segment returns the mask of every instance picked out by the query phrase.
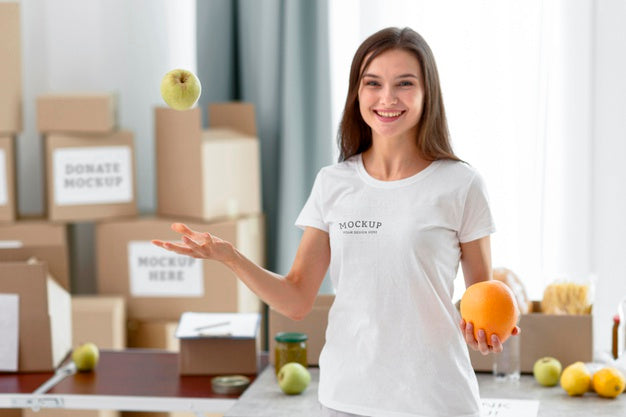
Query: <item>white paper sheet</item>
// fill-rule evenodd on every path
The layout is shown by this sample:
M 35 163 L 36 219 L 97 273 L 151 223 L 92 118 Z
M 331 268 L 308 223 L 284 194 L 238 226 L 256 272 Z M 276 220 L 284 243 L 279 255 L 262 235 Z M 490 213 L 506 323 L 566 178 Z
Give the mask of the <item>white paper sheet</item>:
M 260 315 L 255 313 L 204 313 L 184 312 L 181 318 L 175 334 L 177 338 L 225 337 L 240 338 L 254 338 L 258 331 L 260 319 Z
M 7 371 L 14 372 L 18 370 L 18 354 L 19 332 L 19 294 L 0 294 L 0 335 L 3 335 L 0 338 L 0 371 Z
M 539 401 L 535 400 L 500 399 L 496 398 L 481 398 L 482 406 L 481 417 L 537 417 L 539 406 Z

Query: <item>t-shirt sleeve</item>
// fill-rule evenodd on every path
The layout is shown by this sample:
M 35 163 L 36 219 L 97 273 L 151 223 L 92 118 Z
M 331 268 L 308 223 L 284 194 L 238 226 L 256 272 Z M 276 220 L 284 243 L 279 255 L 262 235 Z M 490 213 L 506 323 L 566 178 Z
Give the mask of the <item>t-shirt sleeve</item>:
M 320 171 L 317 175 L 312 189 L 310 195 L 295 222 L 295 225 L 303 230 L 307 227 L 313 227 L 328 232 L 329 228 L 324 218 L 322 197 L 323 195 L 322 172 Z
M 495 225 L 489 204 L 489 200 L 485 183 L 480 174 L 476 173 L 471 181 L 464 203 L 462 217 L 458 235 L 460 243 L 466 243 L 486 236 L 496 231 Z

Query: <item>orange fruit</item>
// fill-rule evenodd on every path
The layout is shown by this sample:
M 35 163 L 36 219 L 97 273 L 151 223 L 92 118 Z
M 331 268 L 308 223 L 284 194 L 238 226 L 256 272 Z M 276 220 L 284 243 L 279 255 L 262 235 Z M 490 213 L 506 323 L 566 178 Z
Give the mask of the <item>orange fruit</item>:
M 491 345 L 491 335 L 496 334 L 502 343 L 510 336 L 517 323 L 519 316 L 519 311 L 515 297 L 510 288 L 505 284 L 499 281 L 493 280 L 489 280 L 476 283 L 467 288 L 461 299 L 460 306 L 460 313 L 465 322 L 473 324 L 474 337 L 478 340 L 478 332 L 481 327 L 485 331 L 488 345 Z
M 618 369 L 610 367 L 605 367 L 594 373 L 592 379 L 592 384 L 595 391 L 601 396 L 607 398 L 614 398 L 621 394 L 626 389 L 626 379 Z

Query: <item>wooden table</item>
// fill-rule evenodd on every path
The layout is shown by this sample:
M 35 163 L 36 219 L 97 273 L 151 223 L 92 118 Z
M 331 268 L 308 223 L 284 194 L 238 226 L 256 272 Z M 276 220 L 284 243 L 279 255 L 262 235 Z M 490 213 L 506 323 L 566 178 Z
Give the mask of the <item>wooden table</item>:
M 42 392 L 38 392 L 41 386 L 54 377 L 55 373 L 28 373 L 0 374 L 0 408 L 32 408 L 107 409 L 129 411 L 182 411 L 224 413 L 234 405 L 239 395 L 216 394 L 211 387 L 211 376 L 179 376 L 178 371 L 178 354 L 166 351 L 137 349 L 121 351 L 101 351 L 99 364 L 94 372 L 72 374 Z M 262 355 L 259 359 L 259 370 L 267 365 L 267 355 Z M 254 380 L 257 375 L 245 375 Z

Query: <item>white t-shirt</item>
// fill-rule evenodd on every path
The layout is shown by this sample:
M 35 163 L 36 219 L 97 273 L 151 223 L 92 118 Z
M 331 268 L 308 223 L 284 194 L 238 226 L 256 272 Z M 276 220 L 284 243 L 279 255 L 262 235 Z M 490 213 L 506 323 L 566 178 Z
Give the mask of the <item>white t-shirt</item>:
M 439 159 L 414 176 L 396 181 L 379 181 L 365 171 L 360 153 L 343 162 L 323 168 L 318 174 L 309 198 L 296 221 L 298 227 L 315 227 L 329 233 L 331 251 L 330 276 L 337 295 L 330 311 L 325 344 L 320 357 L 319 401 L 326 407 L 354 414 L 387 417 L 461 417 L 479 416 L 480 405 L 477 381 L 469 359 L 468 349 L 458 325 L 459 315 L 452 301 L 453 290 L 460 259 L 460 242 L 468 242 L 488 235 L 495 230 L 483 181 L 475 169 L 462 162 Z

